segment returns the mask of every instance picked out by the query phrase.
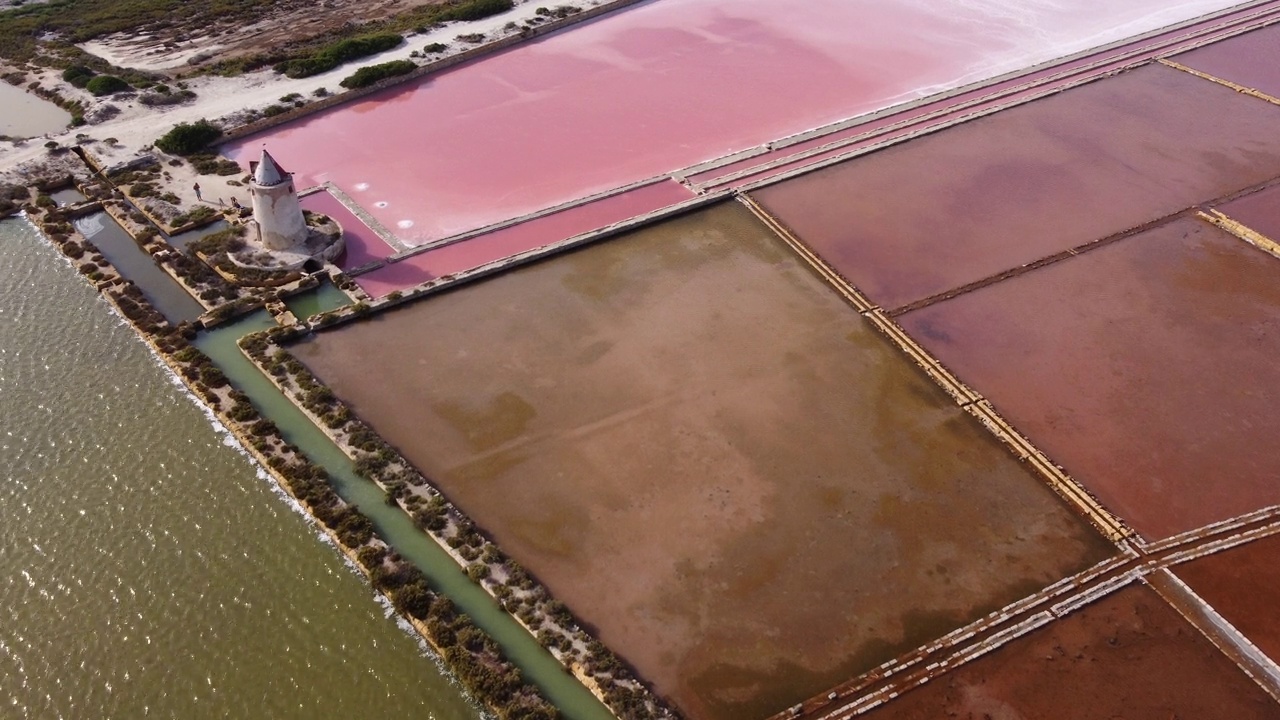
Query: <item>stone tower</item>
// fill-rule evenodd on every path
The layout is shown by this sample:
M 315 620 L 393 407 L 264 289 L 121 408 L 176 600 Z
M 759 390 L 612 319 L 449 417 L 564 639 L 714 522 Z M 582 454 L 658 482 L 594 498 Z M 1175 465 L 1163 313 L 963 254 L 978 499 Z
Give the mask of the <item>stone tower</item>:
M 254 220 L 257 227 L 258 243 L 267 250 L 285 250 L 305 242 L 308 235 L 308 229 L 292 179 L 264 149 L 255 167 L 250 185 L 250 192 Z

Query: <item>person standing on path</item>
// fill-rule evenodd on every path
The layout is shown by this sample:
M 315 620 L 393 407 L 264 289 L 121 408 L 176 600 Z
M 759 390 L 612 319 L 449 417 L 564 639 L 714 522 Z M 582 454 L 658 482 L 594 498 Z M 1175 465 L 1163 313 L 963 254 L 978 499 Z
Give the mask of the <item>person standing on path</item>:
M 199 201 L 203 200 L 201 193 L 201 188 L 198 182 L 193 185 L 193 187 L 197 200 Z

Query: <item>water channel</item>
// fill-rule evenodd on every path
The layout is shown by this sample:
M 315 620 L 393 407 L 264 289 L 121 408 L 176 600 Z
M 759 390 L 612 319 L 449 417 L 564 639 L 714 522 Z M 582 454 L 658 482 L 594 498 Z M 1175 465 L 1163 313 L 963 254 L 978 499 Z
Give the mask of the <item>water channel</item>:
M 0 580 L 0 717 L 12 720 L 74 718 L 222 718 L 413 717 L 440 720 L 475 720 L 481 716 L 413 638 L 390 621 L 362 577 L 353 572 L 235 448 L 68 263 L 25 220 L 0 222 L 0 364 Z
M 356 475 L 348 458 L 246 359 L 235 343 L 241 336 L 273 326 L 273 320 L 263 311 L 200 335 L 195 344 L 213 359 L 235 385 L 250 396 L 260 413 L 274 422 L 288 440 L 304 450 L 307 456 L 330 471 L 337 493 L 354 504 L 372 519 L 381 537 L 426 574 L 432 587 L 448 597 L 499 643 L 508 657 L 519 666 L 525 677 L 538 686 L 566 717 L 576 720 L 609 720 L 613 716 L 509 615 L 460 570 L 456 562 L 435 543 L 414 526 L 407 513 L 385 504 L 383 493 L 375 484 Z
M 382 492 L 372 483 L 355 475 L 346 456 L 247 361 L 235 343 L 243 335 L 270 327 L 274 321 L 263 311 L 241 320 L 201 334 L 195 344 L 214 360 L 238 388 L 249 394 L 260 411 L 275 422 L 285 436 L 333 474 L 336 490 L 347 500 L 356 504 L 375 522 L 381 535 L 405 557 L 425 572 L 434 588 L 449 597 L 500 644 L 504 651 L 564 714 L 575 720 L 608 720 L 613 715 L 463 572 L 442 549 L 418 530 L 405 513 L 384 503 Z M 145 252 L 104 212 L 81 219 L 77 226 L 92 232 L 92 239 L 112 262 L 147 295 L 168 318 L 174 321 L 196 317 L 183 300 L 199 308 L 171 277 L 159 270 Z M 350 302 L 344 294 L 327 282 L 293 300 L 291 305 L 304 316 Z M 33 235 L 26 244 L 42 243 L 30 226 L 17 220 L 3 223 L 5 230 L 18 236 Z M 54 251 L 44 246 L 45 264 L 60 266 L 74 276 L 74 271 L 58 260 Z M 114 361 L 94 365 L 102 372 L 110 372 Z M 98 309 L 90 307 L 81 314 L 93 314 Z M 111 443 L 109 436 L 102 439 L 104 446 Z M 241 534 L 251 538 L 251 530 Z

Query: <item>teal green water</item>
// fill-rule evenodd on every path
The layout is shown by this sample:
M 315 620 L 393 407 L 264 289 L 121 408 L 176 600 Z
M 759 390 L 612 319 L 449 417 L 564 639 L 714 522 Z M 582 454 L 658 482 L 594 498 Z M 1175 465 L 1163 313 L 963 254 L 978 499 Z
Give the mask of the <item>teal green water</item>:
M 135 282 L 152 304 L 172 323 L 197 319 L 204 309 L 179 283 L 157 266 L 151 256 L 139 246 L 129 234 L 106 212 L 98 212 L 76 219 L 75 226 L 125 277 Z
M 416 718 L 472 720 L 481 717 L 414 639 L 389 619 L 367 585 L 237 450 L 68 264 L 22 220 L 0 221 L 0 380 L 0 694 L 0 719 L 107 718 Z
M 240 336 L 272 326 L 272 320 L 262 311 L 235 323 L 201 334 L 195 344 L 218 364 L 235 385 L 249 395 L 262 414 L 274 421 L 288 440 L 304 450 L 312 460 L 324 466 L 333 476 L 336 490 L 344 499 L 357 505 L 374 522 L 381 537 L 426 574 L 433 588 L 448 596 L 482 628 L 500 644 L 506 654 L 519 666 L 526 678 L 535 684 L 571 720 L 610 720 L 613 715 L 478 586 L 465 575 L 451 557 L 413 525 L 406 513 L 385 503 L 383 493 L 376 485 L 356 475 L 347 457 L 246 359 L 235 343 Z
M 346 306 L 352 304 L 352 300 L 344 293 L 330 282 L 324 281 L 314 289 L 287 298 L 286 305 L 298 319 L 305 320 L 313 315 Z

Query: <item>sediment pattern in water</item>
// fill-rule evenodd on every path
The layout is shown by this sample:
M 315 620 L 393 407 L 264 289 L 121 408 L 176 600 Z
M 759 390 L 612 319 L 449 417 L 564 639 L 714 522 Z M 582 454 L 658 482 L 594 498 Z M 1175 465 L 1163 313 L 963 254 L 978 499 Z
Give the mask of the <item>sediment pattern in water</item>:
M 882 339 L 741 206 L 731 202 L 321 334 L 293 350 L 498 541 L 686 713 L 697 720 L 763 717 L 1104 558 L 1108 547 L 994 440 Z

